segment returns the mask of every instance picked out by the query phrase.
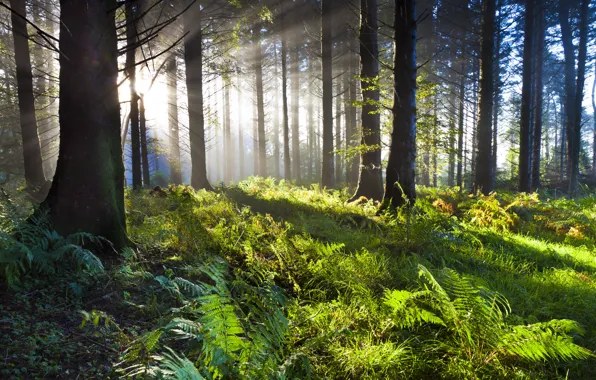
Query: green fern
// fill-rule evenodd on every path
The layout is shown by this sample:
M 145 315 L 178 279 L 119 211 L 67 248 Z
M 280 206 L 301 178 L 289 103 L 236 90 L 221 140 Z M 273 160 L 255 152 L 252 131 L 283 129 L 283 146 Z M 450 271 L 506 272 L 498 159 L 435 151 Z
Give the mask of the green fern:
M 446 352 L 452 356 L 463 356 L 468 363 L 475 363 L 479 368 L 501 358 L 520 358 L 530 361 L 558 360 L 566 361 L 594 356 L 590 351 L 573 343 L 570 333 L 582 334 L 582 330 L 576 322 L 568 320 L 557 320 L 525 326 L 508 324 L 505 319 L 511 311 L 508 301 L 500 294 L 476 285 L 472 279 L 461 275 L 450 269 L 446 268 L 440 271 L 440 281 L 424 266 L 418 265 L 419 275 L 425 282 L 425 289 L 413 292 L 401 290 L 386 291 L 384 303 L 390 308 L 396 326 L 405 329 L 415 329 L 421 326 L 435 327 L 444 340 L 434 349 L 440 352 Z

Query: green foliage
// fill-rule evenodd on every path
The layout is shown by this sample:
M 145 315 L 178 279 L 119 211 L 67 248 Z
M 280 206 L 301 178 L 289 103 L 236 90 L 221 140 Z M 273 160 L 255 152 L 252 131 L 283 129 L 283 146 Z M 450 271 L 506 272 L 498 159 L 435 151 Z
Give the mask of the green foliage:
M 89 250 L 82 247 L 87 243 L 109 246 L 109 241 L 84 232 L 72 234 L 65 238 L 59 235 L 56 231 L 52 230 L 47 213 L 42 213 L 38 215 L 31 215 L 28 220 L 23 220 L 18 223 L 3 221 L 5 229 L 0 231 L 0 273 L 8 284 L 15 284 L 23 274 L 30 270 L 35 270 L 41 273 L 49 274 L 54 273 L 56 264 L 62 260 L 69 259 L 77 263 L 79 267 L 84 268 L 92 273 L 98 273 L 104 270 L 102 262 Z

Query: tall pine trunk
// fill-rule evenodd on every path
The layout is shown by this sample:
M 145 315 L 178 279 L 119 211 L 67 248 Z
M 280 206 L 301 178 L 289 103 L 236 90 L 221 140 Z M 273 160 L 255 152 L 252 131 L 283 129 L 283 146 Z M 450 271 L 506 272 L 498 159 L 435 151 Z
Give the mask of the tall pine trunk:
M 290 54 L 290 63 L 291 87 L 292 129 L 292 167 L 293 177 L 297 182 L 301 181 L 300 143 L 299 124 L 299 95 L 300 89 L 299 52 L 298 50 L 300 46 L 299 42 L 295 37 Z
M 533 136 L 532 159 L 532 174 L 531 183 L 532 189 L 536 189 L 540 187 L 542 133 L 543 121 L 542 115 L 543 111 L 543 72 L 545 28 L 545 12 L 544 5 L 538 0 L 536 4 L 536 32 L 534 60 L 535 88 L 534 99 Z
M 461 74 L 459 86 L 458 117 L 458 134 L 457 157 L 457 164 L 456 185 L 460 188 L 460 192 L 463 188 L 464 154 L 464 143 L 465 107 L 465 81 L 466 77 L 465 72 L 466 65 L 465 64 L 465 54 L 461 53 Z
M 190 152 L 192 168 L 191 175 L 191 186 L 196 189 L 202 189 L 213 190 L 207 178 L 205 136 L 205 131 L 203 89 L 202 34 L 200 3 L 196 2 L 184 13 L 183 20 L 184 28 L 186 35 L 184 38 L 184 56 L 186 67 L 186 80 L 188 100 L 189 126 Z
M 126 70 L 128 77 L 130 93 L 130 119 L 131 149 L 132 181 L 133 189 L 140 189 L 142 186 L 141 149 L 138 96 L 136 90 L 136 61 L 135 57 L 137 40 L 136 25 L 135 18 L 137 17 L 136 12 L 136 4 L 128 1 L 125 5 L 126 31 L 127 50 L 126 55 Z
M 61 0 L 60 5 L 61 12 L 60 33 L 60 91 L 59 95 L 60 143 L 57 168 L 50 191 L 44 203 L 48 206 L 53 224 L 57 231 L 63 235 L 83 231 L 108 238 L 118 250 L 127 245 L 124 201 L 124 174 L 120 130 L 120 108 L 117 83 L 118 73 L 118 53 L 114 10 L 116 6 L 116 0 L 83 0 L 75 1 Z M 88 57 L 102 57 L 102 65 Z
M 290 181 L 292 177 L 291 172 L 290 141 L 289 136 L 289 122 L 287 94 L 287 82 L 288 78 L 287 59 L 288 50 L 287 47 L 287 32 L 284 19 L 285 15 L 282 13 L 281 20 L 281 55 L 282 77 L 282 97 L 283 119 L 283 145 L 284 153 L 283 157 L 284 161 L 284 178 Z
M 178 109 L 177 94 L 178 90 L 177 88 L 178 74 L 176 56 L 172 55 L 167 65 L 166 70 L 168 93 L 168 115 L 170 155 L 169 163 L 170 165 L 170 179 L 173 184 L 178 185 L 182 183 L 181 171 L 180 152 L 179 129 Z
M 234 150 L 231 146 L 231 115 L 230 92 L 231 83 L 228 77 L 223 77 L 224 89 L 224 148 L 223 161 L 225 166 L 224 173 L 224 182 L 229 185 L 233 179 L 233 174 Z
M 244 151 L 245 150 L 244 141 L 243 131 L 242 124 L 243 126 L 242 116 L 240 112 L 241 108 L 242 107 L 238 107 L 237 125 L 238 129 L 238 160 L 239 166 L 238 177 L 239 181 L 243 180 L 245 176 L 245 172 Z M 237 103 L 238 105 L 242 104 L 242 90 L 240 76 L 237 76 Z
M 146 115 L 144 101 L 142 94 L 139 98 L 139 124 L 140 140 L 141 150 L 142 166 L 143 184 L 147 189 L 150 185 L 150 180 L 149 157 L 147 136 Z
M 13 12 L 11 12 L 12 32 L 14 41 L 14 47 L 16 66 L 17 92 L 19 107 L 24 164 L 25 178 L 30 192 L 32 196 L 37 197 L 37 193 L 44 184 L 45 180 L 40 142 L 38 134 L 33 89 L 33 79 L 28 41 L 28 33 L 25 19 L 21 17 L 26 15 L 25 1 L 21 0 L 11 0 L 10 3 Z
M 492 131 L 492 125 L 494 78 L 493 76 L 494 68 L 493 60 L 494 56 L 494 38 L 496 27 L 495 17 L 496 11 L 496 0 L 483 0 L 483 12 L 481 52 L 479 94 L 479 116 L 477 128 L 477 135 L 478 147 L 476 159 L 475 181 L 474 182 L 475 191 L 481 191 L 487 195 L 493 190 L 492 165 L 492 153 L 491 149 Z
M 361 70 L 362 107 L 361 118 L 362 122 L 361 129 L 361 162 L 357 189 L 352 199 L 355 200 L 362 196 L 370 199 L 381 200 L 383 196 L 383 188 L 381 166 L 381 147 L 380 116 L 377 110 L 379 98 L 379 89 L 373 85 L 379 74 L 378 57 L 378 37 L 377 33 L 378 25 L 378 9 L 377 0 L 362 0 L 361 5 L 360 44 Z
M 280 141 L 279 137 L 280 133 L 279 104 L 279 84 L 278 79 L 279 75 L 278 68 L 278 63 L 277 40 L 275 40 L 273 45 L 274 55 L 274 77 L 273 81 L 274 93 L 274 107 L 273 111 L 274 115 L 274 134 L 273 138 L 274 146 L 274 155 L 273 159 L 274 165 L 274 177 L 278 179 L 281 177 L 280 160 Z
M 323 120 L 322 173 L 322 177 L 321 182 L 324 187 L 331 188 L 335 186 L 334 160 L 333 143 L 333 86 L 332 63 L 332 28 L 333 18 L 332 13 L 333 9 L 331 0 L 321 0 L 321 28 L 322 32 L 321 39 L 322 67 L 322 90 L 323 94 L 322 105 Z
M 393 129 L 391 137 L 391 144 L 387 168 L 385 192 L 381 208 L 395 208 L 408 203 L 412 205 L 416 197 L 415 187 L 416 133 L 416 74 L 417 70 L 416 57 L 416 19 L 415 0 L 395 0 L 395 33 L 394 42 L 395 46 L 394 57 L 394 80 Z
M 257 114 L 257 128 L 258 150 L 258 170 L 257 174 L 262 177 L 267 177 L 266 146 L 265 126 L 264 103 L 263 76 L 263 53 L 261 43 L 261 25 L 257 24 L 253 31 L 254 56 L 255 60 L 254 67 L 256 84 L 255 82 Z
M 521 105 L 520 128 L 519 173 L 519 183 L 518 190 L 521 192 L 529 192 L 531 189 L 530 167 L 531 163 L 531 148 L 530 144 L 531 136 L 532 90 L 532 83 L 534 52 L 533 44 L 534 40 L 534 22 L 535 18 L 534 14 L 535 0 L 526 0 L 525 11 L 524 48 L 523 52 L 522 93 Z

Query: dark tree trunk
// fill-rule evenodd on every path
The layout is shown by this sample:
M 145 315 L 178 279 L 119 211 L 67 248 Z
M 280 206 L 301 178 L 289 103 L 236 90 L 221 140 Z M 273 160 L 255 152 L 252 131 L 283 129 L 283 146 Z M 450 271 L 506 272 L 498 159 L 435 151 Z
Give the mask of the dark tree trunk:
M 178 113 L 177 90 L 178 73 L 176 57 L 173 54 L 167 65 L 166 71 L 168 91 L 168 117 L 170 145 L 170 174 L 172 183 L 177 185 L 182 184 L 180 154 L 179 127 Z
M 142 185 L 141 150 L 140 130 L 139 121 L 139 114 L 138 95 L 136 91 L 136 61 L 135 56 L 136 50 L 135 46 L 137 42 L 136 23 L 136 4 L 128 1 L 125 6 L 126 28 L 126 36 L 128 49 L 126 55 L 126 65 L 130 91 L 130 119 L 131 149 L 132 181 L 133 189 L 140 189 Z
M 596 75 L 595 73 L 592 89 L 592 97 L 593 119 L 593 136 L 592 155 L 593 153 L 592 162 L 592 169 L 594 178 L 596 179 Z M 595 72 L 596 73 L 596 59 L 595 61 Z
M 150 181 L 149 158 L 147 137 L 146 116 L 143 96 L 139 96 L 139 124 L 142 165 L 143 184 L 146 188 L 150 187 Z
M 564 180 L 566 176 L 567 162 L 566 164 L 567 152 L 567 140 L 566 133 L 567 129 L 566 112 L 564 111 L 565 107 L 563 103 L 565 103 L 564 96 L 559 95 L 562 103 L 560 107 L 561 111 L 560 115 L 561 119 L 561 129 L 560 146 L 561 144 L 560 153 L 560 181 Z
M 534 12 L 535 0 L 526 0 L 525 11 L 524 47 L 523 56 L 523 67 L 522 80 L 523 84 L 522 91 L 520 123 L 520 140 L 519 163 L 519 186 L 518 188 L 520 192 L 530 192 L 531 188 L 531 180 L 530 176 L 531 164 L 530 158 L 531 152 L 530 140 L 531 136 L 532 91 L 533 60 L 534 50 L 533 46 L 534 36 Z
M 232 182 L 233 174 L 234 150 L 231 146 L 231 115 L 230 92 L 230 88 L 231 84 L 228 78 L 223 78 L 224 86 L 224 148 L 223 161 L 225 166 L 224 175 L 224 183 L 229 184 Z
M 13 11 L 11 14 L 12 30 L 13 35 L 16 66 L 17 92 L 18 96 L 23 151 L 25 178 L 31 195 L 37 197 L 37 193 L 44 184 L 45 180 L 39 136 L 38 136 L 34 96 L 33 93 L 33 80 L 26 22 L 21 16 L 26 16 L 25 0 L 11 0 L 10 4 Z
M 349 76 L 347 82 L 349 89 L 348 91 L 349 97 L 348 103 L 346 105 L 346 123 L 349 124 L 349 128 L 350 133 L 345 137 L 349 148 L 354 148 L 356 145 L 356 139 L 359 135 L 359 130 L 357 122 L 357 109 L 354 104 L 356 101 L 357 84 L 356 80 L 357 72 L 359 68 L 359 63 L 357 55 L 359 51 L 358 46 L 352 38 L 350 38 L 349 65 Z M 360 166 L 360 155 L 355 155 L 346 163 L 347 169 L 347 181 L 349 186 L 357 186 Z
M 456 126 L 455 110 L 456 100 L 456 88 L 455 83 L 452 87 L 451 92 L 452 93 L 451 100 L 453 106 L 453 110 L 449 118 L 449 132 L 448 139 L 449 137 L 448 168 L 448 176 L 447 183 L 449 187 L 453 187 L 455 184 L 455 178 L 456 156 L 456 137 L 457 133 Z
M 322 106 L 323 120 L 322 177 L 321 182 L 324 187 L 331 188 L 335 187 L 333 140 L 333 86 L 332 63 L 332 35 L 333 9 L 331 0 L 321 0 L 321 6 L 322 10 L 321 25 L 322 34 L 321 39 L 322 65 L 322 87 L 323 93 Z
M 583 90 L 585 79 L 585 68 L 587 48 L 588 26 L 589 0 L 583 0 L 580 13 L 580 33 L 577 74 L 577 81 L 576 83 L 575 57 L 572 32 L 569 23 L 569 2 L 560 0 L 559 5 L 559 15 L 561 30 L 561 38 L 563 45 L 565 60 L 565 107 L 567 136 L 568 164 L 569 196 L 573 197 L 577 191 L 578 186 L 579 166 L 579 158 L 581 138 L 581 114 L 582 108 Z
M 495 183 L 497 176 L 498 146 L 498 123 L 500 107 L 501 89 L 501 71 L 500 66 L 502 37 L 501 24 L 502 16 L 500 16 L 497 21 L 496 28 L 496 43 L 495 48 L 494 71 L 494 97 L 492 134 L 492 150 L 491 169 L 491 173 L 493 184 Z M 498 3 L 497 7 L 500 7 L 501 2 Z
M 244 152 L 245 148 L 244 144 L 244 140 L 242 124 L 243 124 L 242 120 L 242 116 L 240 113 L 241 108 L 238 106 L 238 149 L 239 147 L 238 153 L 239 171 L 238 173 L 239 177 L 239 181 L 244 179 L 245 175 L 245 171 Z M 237 94 L 237 103 L 238 105 L 242 104 L 242 90 L 240 77 L 238 75 L 237 79 L 238 83 Z
M 300 90 L 299 75 L 299 50 L 300 44 L 298 40 L 294 38 L 292 48 L 290 52 L 290 61 L 291 65 L 290 69 L 291 81 L 291 88 L 292 94 L 291 98 L 292 118 L 292 166 L 293 176 L 297 183 L 301 181 L 300 143 L 299 124 L 299 94 Z
M 465 54 L 462 54 L 461 59 L 462 59 L 461 68 L 461 74 L 459 86 L 458 119 L 458 136 L 457 159 L 457 166 L 456 185 L 460 188 L 460 192 L 463 188 L 463 169 L 464 147 L 464 132 L 465 114 L 464 110 L 465 102 L 465 77 L 466 79 L 465 70 L 466 67 L 465 62 Z
M 491 141 L 492 137 L 492 127 L 491 127 L 493 108 L 494 86 L 494 78 L 493 74 L 494 68 L 493 60 L 494 56 L 494 37 L 496 28 L 495 26 L 496 0 L 483 0 L 483 7 L 482 37 L 480 71 L 481 71 L 479 97 L 479 118 L 477 128 L 477 133 L 478 149 L 476 159 L 476 165 L 474 187 L 476 191 L 481 191 L 486 195 L 490 193 L 493 189 L 493 180 L 491 171 L 492 163 Z
M 258 170 L 257 174 L 262 177 L 267 177 L 266 146 L 265 125 L 264 102 L 263 77 L 263 53 L 261 43 L 261 25 L 258 23 L 253 31 L 254 55 L 255 62 L 254 64 L 256 85 L 257 127 L 258 149 Z
M 291 167 L 289 131 L 289 117 L 288 112 L 287 89 L 288 70 L 287 67 L 287 31 L 284 22 L 284 16 L 282 13 L 281 26 L 281 38 L 282 42 L 281 51 L 282 79 L 282 96 L 283 118 L 283 127 L 284 169 L 284 178 L 287 180 L 291 180 Z
M 122 158 L 120 127 L 120 111 L 117 82 L 118 74 L 116 26 L 113 10 L 117 3 L 113 0 L 86 0 L 74 1 L 62 0 L 60 4 L 61 10 L 60 37 L 60 108 L 59 112 L 61 141 L 56 174 L 45 203 L 49 208 L 53 225 L 60 234 L 67 234 L 83 231 L 109 239 L 117 250 L 127 245 L 124 200 L 124 170 Z M 87 57 L 103 57 L 101 65 Z
M 274 134 L 273 138 L 274 144 L 274 177 L 278 179 L 281 177 L 280 162 L 280 141 L 279 136 L 280 132 L 279 105 L 279 84 L 278 79 L 279 75 L 278 68 L 278 64 L 277 41 L 275 40 L 273 45 L 274 53 L 274 78 L 273 82 L 274 90 Z
M 203 94 L 202 30 L 201 23 L 201 12 L 199 3 L 194 3 L 184 14 L 183 19 L 185 33 L 187 33 L 184 39 L 184 55 L 186 67 L 186 80 L 188 99 L 189 127 L 190 151 L 192 167 L 191 176 L 191 186 L 196 189 L 202 189 L 213 190 L 207 178 L 206 161 L 205 134 Z
M 540 187 L 541 159 L 542 132 L 543 94 L 543 65 L 545 30 L 545 12 L 544 5 L 538 0 L 536 4 L 536 32 L 534 60 L 535 72 L 534 114 L 533 121 L 534 122 L 533 133 L 532 166 L 532 178 L 531 185 L 532 189 L 536 189 Z
M 361 132 L 361 148 L 365 149 L 361 154 L 361 163 L 359 173 L 358 186 L 352 200 L 357 200 L 361 195 L 369 199 L 381 200 L 383 196 L 383 190 L 381 160 L 381 149 L 380 115 L 376 112 L 379 99 L 379 89 L 371 84 L 379 76 L 378 55 L 378 21 L 377 17 L 378 9 L 377 0 L 362 0 L 361 5 L 361 22 L 360 29 L 361 83 L 363 102 L 361 116 L 362 123 Z
M 395 27 L 394 80 L 393 131 L 387 168 L 385 194 L 381 208 L 394 208 L 408 203 L 412 205 L 416 198 L 415 187 L 416 129 L 416 20 L 415 0 L 395 0 Z
M 341 182 L 341 178 L 342 170 L 341 166 L 342 158 L 341 152 L 342 148 L 342 110 L 341 105 L 342 83 L 341 76 L 338 76 L 336 80 L 335 115 L 336 115 L 335 122 L 335 183 L 339 185 Z
M 309 78 L 308 85 L 308 101 L 307 105 L 308 109 L 307 111 L 308 117 L 308 126 L 309 130 L 308 135 L 309 136 L 308 143 L 309 160 L 308 163 L 308 179 L 311 183 L 314 179 L 313 164 L 316 158 L 315 149 L 316 145 L 315 134 L 314 109 L 313 102 L 314 95 L 313 86 L 313 80 Z M 314 72 L 313 67 L 313 60 L 309 57 L 309 74 L 311 74 L 306 77 L 310 77 Z

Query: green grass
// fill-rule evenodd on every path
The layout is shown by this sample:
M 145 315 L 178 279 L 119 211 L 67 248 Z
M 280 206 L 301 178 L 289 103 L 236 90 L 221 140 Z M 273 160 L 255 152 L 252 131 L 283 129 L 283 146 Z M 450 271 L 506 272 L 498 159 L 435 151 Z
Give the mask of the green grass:
M 455 189 L 421 189 L 415 208 L 377 215 L 376 203 L 347 204 L 348 191 L 323 191 L 315 186 L 309 189 L 267 179 L 253 179 L 212 192 L 195 192 L 185 187 L 170 188 L 167 198 L 152 197 L 145 193 L 127 193 L 127 218 L 130 237 L 137 247 L 126 251 L 101 274 L 69 269 L 49 279 L 34 271 L 23 277 L 21 287 L 3 292 L 20 295 L 42 288 L 43 302 L 65 304 L 60 319 L 42 313 L 58 343 L 69 341 L 63 331 L 76 331 L 80 336 L 97 341 L 93 349 L 109 359 L 112 376 L 133 373 L 158 376 L 158 372 L 217 378 L 438 378 L 454 379 L 535 378 L 596 379 L 596 363 L 589 350 L 596 350 L 596 196 L 575 200 L 549 200 L 546 195 L 498 193 L 488 197 L 462 195 Z M 13 344 L 8 347 L 14 369 L 31 361 L 29 372 L 42 376 L 44 369 Z M 65 288 L 74 282 L 84 290 L 77 298 L 42 284 L 53 282 Z M 20 330 L 0 323 L 2 336 L 16 338 Z M 24 307 L 17 297 L 7 306 L 12 313 Z M 67 371 L 66 363 L 52 363 L 51 372 Z M 82 327 L 70 320 L 81 322 L 82 314 L 89 322 Z M 0 322 L 9 313 L 0 308 Z M 181 325 L 171 322 L 182 320 L 193 322 Z

